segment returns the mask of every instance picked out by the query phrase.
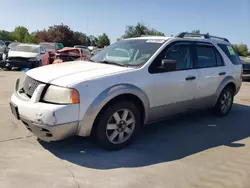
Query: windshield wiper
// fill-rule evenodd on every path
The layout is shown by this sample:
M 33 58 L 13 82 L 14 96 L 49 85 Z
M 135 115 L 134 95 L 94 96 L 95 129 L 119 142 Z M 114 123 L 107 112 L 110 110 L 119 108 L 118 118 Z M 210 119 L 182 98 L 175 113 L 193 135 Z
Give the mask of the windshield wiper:
M 121 63 L 110 61 L 105 60 L 103 61 L 97 61 L 100 63 L 108 64 L 122 66 L 123 67 L 127 67 L 127 65 Z

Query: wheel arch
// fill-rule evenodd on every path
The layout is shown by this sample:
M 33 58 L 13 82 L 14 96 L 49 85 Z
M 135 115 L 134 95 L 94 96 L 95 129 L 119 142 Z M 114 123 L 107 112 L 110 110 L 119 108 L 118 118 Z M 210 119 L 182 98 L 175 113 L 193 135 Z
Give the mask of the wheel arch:
M 131 100 L 139 106 L 141 114 L 143 118 L 143 122 L 146 123 L 148 118 L 149 108 L 149 101 L 147 96 L 144 91 L 139 88 L 138 87 L 131 84 L 120 84 L 118 85 L 112 86 L 108 88 L 98 95 L 88 108 L 85 114 L 83 119 L 79 122 L 78 131 L 78 135 L 83 136 L 89 136 L 91 133 L 94 125 L 100 116 L 101 114 L 109 105 L 118 101 L 125 100 Z
M 231 87 L 233 90 L 234 92 L 234 96 L 237 92 L 236 83 L 234 78 L 231 76 L 229 76 L 225 78 L 224 77 L 223 81 L 222 81 L 217 89 L 216 94 L 216 101 L 217 101 L 220 95 L 224 88 L 229 87 Z

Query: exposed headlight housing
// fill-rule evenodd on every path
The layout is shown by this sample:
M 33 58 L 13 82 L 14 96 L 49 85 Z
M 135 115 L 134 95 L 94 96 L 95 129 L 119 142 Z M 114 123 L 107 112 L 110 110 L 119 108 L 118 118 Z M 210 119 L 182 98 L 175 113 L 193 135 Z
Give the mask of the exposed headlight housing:
M 76 89 L 70 88 L 60 87 L 58 86 L 50 85 L 47 89 L 44 95 L 43 100 L 43 101 L 51 103 L 62 104 L 75 104 L 80 102 L 80 97 L 79 93 Z

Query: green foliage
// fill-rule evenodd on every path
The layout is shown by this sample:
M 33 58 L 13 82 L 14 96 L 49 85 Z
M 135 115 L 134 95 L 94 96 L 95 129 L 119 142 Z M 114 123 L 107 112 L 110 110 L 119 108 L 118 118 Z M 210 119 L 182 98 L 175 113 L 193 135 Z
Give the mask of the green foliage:
M 97 45 L 100 47 L 102 47 L 110 45 L 110 40 L 108 36 L 104 33 L 98 37 Z
M 4 30 L 0 30 L 0 40 L 7 41 L 12 41 L 13 40 L 13 36 L 12 36 L 11 32 L 6 31 Z
M 98 40 L 99 39 L 92 35 L 89 36 L 90 46 L 97 46 Z
M 248 53 L 248 48 L 246 44 L 237 44 L 233 45 L 236 51 L 238 52 L 239 56 L 244 56 L 244 57 L 248 56 L 249 52 Z
M 29 35 L 28 29 L 25 27 L 21 26 L 17 26 L 13 32 L 12 33 L 13 39 L 18 41 L 20 42 L 24 42 L 25 36 L 28 35 Z
M 194 30 L 190 33 L 196 34 L 200 34 L 200 30 Z
M 124 34 L 124 35 L 121 37 L 125 39 L 126 38 L 138 37 L 144 35 L 151 35 L 164 36 L 164 33 L 161 32 L 156 30 L 157 29 L 151 29 L 147 27 L 143 24 L 142 23 L 138 23 L 136 26 L 132 26 L 132 25 L 127 26 Z
M 25 35 L 23 42 L 26 43 L 35 43 L 36 32 L 35 34 L 33 31 L 33 33 Z

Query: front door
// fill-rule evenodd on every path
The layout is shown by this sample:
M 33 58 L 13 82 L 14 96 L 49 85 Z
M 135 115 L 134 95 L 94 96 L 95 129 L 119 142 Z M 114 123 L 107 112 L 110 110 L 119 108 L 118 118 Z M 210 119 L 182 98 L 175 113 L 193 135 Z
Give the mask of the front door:
M 170 116 L 181 113 L 185 113 L 194 100 L 197 89 L 197 82 L 198 72 L 194 67 L 194 44 L 190 42 L 173 42 L 164 49 L 160 54 L 152 63 L 149 68 L 151 84 L 149 92 L 150 92 L 149 98 L 151 107 L 149 119 L 151 121 L 168 116 Z M 167 72 L 163 72 L 156 68 L 161 64 L 162 59 L 170 59 L 176 61 L 176 71 Z

